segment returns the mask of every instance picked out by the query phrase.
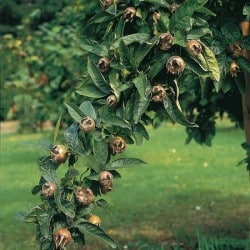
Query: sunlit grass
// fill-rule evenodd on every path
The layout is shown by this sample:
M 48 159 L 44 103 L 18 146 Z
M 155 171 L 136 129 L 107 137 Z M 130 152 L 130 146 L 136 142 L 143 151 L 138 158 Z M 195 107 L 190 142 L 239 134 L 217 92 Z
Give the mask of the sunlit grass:
M 219 124 L 218 132 L 212 147 L 200 146 L 193 142 L 188 145 L 184 145 L 186 135 L 183 127 L 166 124 L 155 130 L 149 127 L 150 140 L 143 143 L 141 147 L 129 145 L 127 150 L 123 157 L 127 156 L 140 158 L 147 162 L 146 166 L 120 170 L 122 178 L 115 179 L 114 190 L 103 198 L 107 199 L 109 206 L 106 210 L 99 210 L 95 212 L 102 218 L 102 227 L 116 239 L 119 247 L 126 245 L 131 249 L 165 249 L 170 243 L 179 241 L 187 244 L 190 239 L 194 239 L 198 230 L 209 236 L 224 235 L 245 238 L 249 235 L 250 194 L 248 174 L 243 167 L 236 167 L 237 162 L 246 156 L 240 145 L 244 140 L 244 134 L 242 130 L 234 128 L 232 124 L 224 122 Z M 0 202 L 1 206 L 0 223 L 0 248 L 5 250 L 26 249 L 29 241 L 34 233 L 33 226 L 22 223 L 15 216 L 18 211 L 28 209 L 39 204 L 39 196 L 33 196 L 30 192 L 33 186 L 37 184 L 40 176 L 36 163 L 37 158 L 45 153 L 36 149 L 24 146 L 21 142 L 26 141 L 35 142 L 44 135 L 39 134 L 31 135 L 24 135 L 10 134 L 1 136 L 1 164 L 0 179 L 1 191 Z M 108 249 L 106 245 L 98 243 L 91 238 L 87 238 L 88 249 Z

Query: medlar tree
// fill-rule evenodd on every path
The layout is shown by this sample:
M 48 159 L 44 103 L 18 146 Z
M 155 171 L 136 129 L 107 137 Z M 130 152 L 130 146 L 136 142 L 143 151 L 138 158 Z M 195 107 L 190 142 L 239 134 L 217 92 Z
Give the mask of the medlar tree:
M 144 139 L 149 140 L 146 125 L 151 124 L 155 126 L 168 119 L 187 127 L 188 141 L 193 138 L 200 143 L 210 144 L 212 137 L 215 133 L 215 116 L 220 110 L 217 105 L 227 93 L 238 88 L 243 91 L 243 85 L 240 76 L 243 70 L 249 70 L 247 61 L 240 52 L 247 44 L 247 39 L 243 38 L 234 21 L 221 24 L 212 9 L 218 12 L 221 1 L 217 1 L 214 7 L 206 0 L 189 0 L 177 2 L 161 0 L 129 0 L 125 1 L 101 0 L 99 12 L 90 19 L 86 25 L 79 27 L 78 43 L 84 52 L 87 63 L 76 91 L 82 98 L 82 102 L 79 106 L 72 103 L 65 104 L 74 122 L 64 132 L 64 145 L 56 143 L 59 124 L 55 130 L 54 143 L 47 140 L 40 140 L 38 146 L 49 151 L 48 155 L 39 159 L 38 164 L 41 174 L 39 184 L 33 188 L 32 194 L 40 193 L 42 202 L 26 214 L 25 221 L 35 223 L 38 241 L 41 249 L 62 249 L 72 241 L 84 245 L 87 232 L 115 247 L 115 241 L 101 229 L 101 219 L 93 212 L 95 207 L 103 207 L 107 202 L 101 197 L 113 190 L 113 178 L 120 176 L 119 169 L 144 164 L 142 159 L 118 157 L 126 150 L 128 144 L 141 145 Z M 68 165 L 65 175 L 60 181 L 57 177 L 57 169 L 64 164 Z M 232 29 L 237 35 L 237 44 L 227 47 L 233 42 Z M 228 81 L 238 83 L 228 85 Z M 213 24 L 209 25 L 209 20 L 213 20 Z

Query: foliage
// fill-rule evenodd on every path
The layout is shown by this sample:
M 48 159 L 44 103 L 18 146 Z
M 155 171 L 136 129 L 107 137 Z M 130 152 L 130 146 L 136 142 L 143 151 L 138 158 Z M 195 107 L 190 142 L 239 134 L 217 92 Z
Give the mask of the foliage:
M 33 194 L 41 193 L 42 204 L 32 208 L 25 217 L 25 221 L 35 223 L 37 227 L 37 239 L 42 249 L 62 249 L 72 239 L 82 245 L 85 245 L 85 234 L 89 233 L 107 242 L 111 247 L 115 247 L 115 243 L 99 226 L 99 222 L 94 225 L 89 220 L 94 208 L 106 206 L 106 200 L 94 198 L 113 190 L 113 177 L 119 177 L 119 169 L 136 165 L 142 165 L 146 162 L 136 158 L 120 158 L 115 155 L 125 152 L 127 144 L 141 145 L 144 139 L 149 140 L 146 125 L 151 124 L 155 127 L 168 119 L 187 127 L 188 137 L 187 142 L 193 138 L 198 142 L 210 145 L 215 132 L 215 117 L 218 111 L 225 112 L 217 107 L 222 95 L 237 88 L 244 91 L 240 82 L 231 87 L 223 85 L 228 77 L 240 80 L 239 66 L 228 72 L 227 68 L 233 57 L 242 69 L 249 70 L 248 63 L 244 57 L 244 49 L 248 44 L 236 27 L 234 19 L 222 24 L 215 22 L 209 26 L 209 21 L 213 20 L 214 12 L 205 6 L 208 0 L 185 0 L 181 4 L 150 0 L 100 1 L 103 8 L 89 19 L 86 25 L 79 30 L 78 47 L 71 43 L 73 39 L 71 26 L 66 29 L 62 26 L 53 27 L 51 35 L 65 34 L 71 38 L 66 46 L 72 49 L 68 55 L 60 43 L 52 45 L 43 34 L 50 34 L 49 24 L 43 24 L 38 33 L 39 41 L 37 47 L 41 46 L 40 42 L 44 42 L 44 54 L 26 58 L 30 76 L 36 78 L 33 69 L 50 79 L 50 87 L 38 80 L 39 85 L 52 95 L 53 100 L 66 101 L 66 106 L 70 115 L 74 121 L 64 132 L 64 146 L 56 142 L 60 122 L 57 123 L 54 142 L 40 141 L 39 146 L 51 153 L 39 159 L 38 166 L 41 173 L 39 184 L 32 189 Z M 67 96 L 72 91 L 68 87 L 77 75 L 81 75 L 76 91 L 81 97 L 80 103 L 71 97 L 69 102 Z M 65 176 L 60 182 L 57 178 L 56 171 L 65 162 L 69 163 Z M 52 58 L 49 52 L 55 48 L 66 57 Z M 72 7 L 63 10 L 62 14 L 71 17 Z M 78 60 L 85 58 L 85 67 L 78 69 Z M 66 230 L 70 237 L 57 234 L 60 229 Z M 45 65 L 40 61 L 44 55 Z M 71 68 L 76 74 L 71 77 Z M 46 71 L 54 73 L 48 77 Z M 72 65 L 68 65 L 68 60 L 72 60 Z M 67 77 L 63 78 L 66 71 Z

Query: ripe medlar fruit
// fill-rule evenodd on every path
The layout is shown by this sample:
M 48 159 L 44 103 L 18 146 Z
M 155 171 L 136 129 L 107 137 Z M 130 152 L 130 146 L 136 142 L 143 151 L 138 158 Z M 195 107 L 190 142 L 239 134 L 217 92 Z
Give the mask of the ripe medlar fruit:
M 202 46 L 200 42 L 196 40 L 190 40 L 186 42 L 186 48 L 189 54 L 195 57 L 197 57 L 201 54 L 202 50 Z
M 101 224 L 101 220 L 99 216 L 95 215 L 91 215 L 88 220 L 88 222 L 93 224 L 99 227 Z
M 104 57 L 100 59 L 99 58 L 98 64 L 99 70 L 103 73 L 107 72 L 110 68 L 111 61 L 108 59 L 110 58 Z
M 240 42 L 236 42 L 231 44 L 227 47 L 227 51 L 228 51 L 230 56 L 233 58 L 237 58 L 243 55 L 244 54 L 244 50 L 243 46 Z
M 125 9 L 123 15 L 126 23 L 127 22 L 133 22 L 135 18 L 136 14 L 136 9 L 133 7 L 129 7 Z
M 94 199 L 94 195 L 91 189 L 90 188 L 78 187 L 75 191 L 75 195 L 76 199 L 78 202 L 79 203 L 84 205 L 88 205 L 92 203 Z
M 80 129 L 86 133 L 89 133 L 95 129 L 95 121 L 93 119 L 89 117 L 86 117 L 82 119 L 79 125 Z
M 121 153 L 125 151 L 126 147 L 126 143 L 124 139 L 123 138 L 119 136 L 115 136 L 114 139 L 113 137 L 109 143 L 109 147 L 112 155 L 116 155 L 117 153 Z
M 153 86 L 151 90 L 152 96 L 152 101 L 157 102 L 162 102 L 167 95 L 166 90 L 160 85 L 155 85 L 157 86 Z
M 158 47 L 162 50 L 166 51 L 170 49 L 171 49 L 171 48 L 173 44 L 173 36 L 169 33 L 164 33 L 159 36 Z
M 66 245 L 71 242 L 72 239 L 71 234 L 69 230 L 65 228 L 61 228 L 57 230 L 56 231 L 53 236 L 53 237 L 55 244 L 55 249 L 58 250 L 63 250 Z
M 57 188 L 55 183 L 51 182 L 52 181 L 48 181 L 46 182 L 42 185 L 42 187 L 41 194 L 46 197 L 53 197 L 56 189 Z
M 59 163 L 57 164 L 63 163 L 67 160 L 68 156 L 68 152 L 65 146 L 63 145 L 55 145 L 52 149 L 50 154 L 51 158 L 51 160 L 55 163 Z
M 117 105 L 117 97 L 114 95 L 109 95 L 106 100 L 106 102 L 108 105 L 109 106 L 112 108 L 116 107 Z
M 103 9 L 107 9 L 108 8 L 112 5 L 114 4 L 114 0 L 99 0 L 100 4 Z
M 240 67 L 236 62 L 232 62 L 230 65 L 230 66 L 229 70 L 232 77 L 237 77 L 238 75 L 238 73 L 242 72 L 240 71 Z
M 100 171 L 99 178 L 99 183 L 101 187 L 101 191 L 103 194 L 107 194 L 106 193 L 111 191 L 113 187 L 113 182 L 112 184 L 113 178 L 113 176 L 111 172 L 107 171 L 102 171 L 101 173 Z
M 179 6 L 180 8 L 180 5 L 174 2 L 174 3 L 171 4 L 169 8 L 169 11 L 173 14 L 176 10 Z
M 184 71 L 185 67 L 185 63 L 183 59 L 179 56 L 171 56 L 168 60 L 166 64 L 167 71 L 174 75 L 179 75 Z

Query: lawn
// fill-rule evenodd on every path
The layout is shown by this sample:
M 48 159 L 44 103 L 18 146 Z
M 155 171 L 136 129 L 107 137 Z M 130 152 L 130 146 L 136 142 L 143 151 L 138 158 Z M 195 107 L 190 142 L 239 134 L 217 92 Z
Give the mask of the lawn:
M 184 246 L 192 250 L 196 243 L 198 232 L 208 239 L 213 237 L 234 239 L 246 241 L 249 237 L 250 211 L 250 187 L 248 175 L 244 166 L 236 167 L 237 162 L 245 157 L 244 152 L 240 145 L 244 140 L 244 132 L 236 128 L 227 121 L 219 122 L 216 136 L 211 147 L 201 146 L 192 141 L 189 145 L 184 145 L 186 136 L 184 127 L 169 124 L 165 124 L 156 130 L 149 128 L 150 140 L 144 142 L 141 147 L 129 145 L 125 155 L 140 158 L 147 162 L 146 166 L 120 170 L 122 178 L 115 179 L 113 191 L 104 197 L 110 204 L 106 210 L 97 210 L 96 212 L 102 219 L 102 228 L 106 231 L 117 241 L 118 249 L 167 249 L 171 246 Z M 49 137 L 50 133 L 45 134 L 1 134 L 1 141 L 0 204 L 1 208 L 0 221 L 0 250 L 14 250 L 27 249 L 34 233 L 33 225 L 23 223 L 16 215 L 21 210 L 27 210 L 39 203 L 39 196 L 33 196 L 30 192 L 31 188 L 38 183 L 40 175 L 35 160 L 45 152 L 22 145 L 23 140 L 35 142 L 42 137 Z M 87 247 L 79 248 L 73 244 L 67 249 L 109 249 L 106 244 L 86 236 Z

